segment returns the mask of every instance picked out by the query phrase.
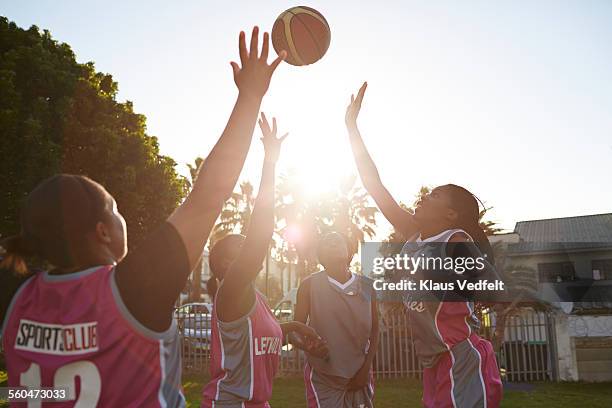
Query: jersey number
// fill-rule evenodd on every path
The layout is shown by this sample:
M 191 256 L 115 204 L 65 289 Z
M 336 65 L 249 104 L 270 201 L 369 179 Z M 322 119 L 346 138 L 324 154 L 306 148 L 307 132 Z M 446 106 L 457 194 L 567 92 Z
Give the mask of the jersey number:
M 96 366 L 92 362 L 83 360 L 71 363 L 63 366 L 57 369 L 54 376 L 53 388 L 63 388 L 67 389 L 67 395 L 69 400 L 76 400 L 76 377 L 80 377 L 80 390 L 79 397 L 74 406 L 76 408 L 94 407 L 98 403 L 101 387 L 101 381 L 100 374 Z M 25 387 L 32 388 L 41 388 L 41 382 L 40 365 L 32 363 L 28 369 L 20 375 L 20 384 Z M 41 408 L 41 400 L 36 401 L 28 401 L 28 408 Z

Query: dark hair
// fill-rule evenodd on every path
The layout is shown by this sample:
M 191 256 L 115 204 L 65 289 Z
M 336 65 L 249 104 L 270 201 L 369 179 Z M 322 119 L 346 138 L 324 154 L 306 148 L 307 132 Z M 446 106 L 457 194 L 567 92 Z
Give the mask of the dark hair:
M 343 239 L 346 245 L 348 253 L 348 257 L 347 262 L 351 262 L 350 261 L 357 251 L 353 247 L 347 235 L 340 232 L 334 231 L 329 231 L 325 233 L 320 235 L 317 243 L 316 252 L 317 260 L 320 264 L 321 257 L 324 246 L 323 247 L 324 238 L 328 235 L 332 234 L 336 234 L 340 235 Z
M 488 261 L 494 264 L 494 257 L 493 250 L 487 237 L 483 229 L 480 225 L 480 212 L 478 203 L 479 201 L 476 196 L 466 189 L 460 186 L 452 184 L 441 186 L 449 191 L 451 198 L 451 206 L 458 214 L 458 218 L 455 227 L 463 230 L 470 235 L 482 253 L 487 256 Z
M 0 245 L 4 248 L 5 252 L 0 263 L 0 269 L 12 271 L 19 276 L 24 276 L 28 274 L 28 268 L 24 258 L 33 255 L 31 250 L 26 245 L 22 236 L 20 235 L 16 235 L 14 236 L 8 237 L 0 242 Z
M 7 252 L 1 266 L 21 273 L 26 272 L 25 257 L 37 256 L 47 261 L 56 267 L 65 268 L 73 266 L 75 254 L 83 250 L 85 241 L 82 236 L 94 229 L 97 222 L 103 219 L 109 195 L 101 185 L 84 176 L 65 174 L 58 174 L 43 181 L 29 194 L 21 212 L 21 233 L 3 240 L 0 244 Z
M 223 278 L 225 271 L 223 264 L 227 257 L 228 249 L 238 246 L 241 246 L 246 236 L 239 234 L 230 234 L 221 239 L 214 244 L 209 253 L 209 265 L 211 273 L 211 277 L 207 282 L 207 291 L 210 296 L 214 297 L 218 288 L 218 281 Z

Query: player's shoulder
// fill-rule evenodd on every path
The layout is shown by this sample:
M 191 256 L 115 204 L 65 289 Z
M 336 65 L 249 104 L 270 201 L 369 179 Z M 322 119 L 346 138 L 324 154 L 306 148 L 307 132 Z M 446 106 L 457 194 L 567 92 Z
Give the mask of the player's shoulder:
M 356 278 L 360 285 L 365 291 L 370 292 L 374 291 L 374 279 L 362 274 L 355 274 Z
M 312 281 L 312 274 L 302 279 L 298 286 L 298 293 L 302 292 L 307 291 L 310 289 Z
M 453 230 L 450 230 L 449 233 L 450 234 L 447 242 L 452 243 L 466 242 L 470 242 L 473 241 L 471 237 L 468 233 L 461 229 L 457 229 Z
M 357 278 L 356 279 L 364 283 L 371 285 L 374 283 L 374 279 L 362 274 L 355 274 L 353 275 Z
M 322 271 L 315 272 L 309 275 L 304 281 L 309 281 L 309 284 L 312 284 L 312 282 L 316 282 L 320 280 L 324 280 L 327 281 L 328 273 L 324 270 L 320 270 Z

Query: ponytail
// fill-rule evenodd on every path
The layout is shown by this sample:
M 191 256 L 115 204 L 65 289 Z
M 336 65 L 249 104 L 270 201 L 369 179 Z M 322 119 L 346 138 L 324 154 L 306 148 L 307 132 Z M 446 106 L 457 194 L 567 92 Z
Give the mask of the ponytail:
M 495 266 L 494 252 L 491 245 L 484 231 L 478 222 L 471 222 L 467 225 L 461 227 L 469 235 L 470 235 L 479 249 L 486 257 L 488 262 Z
M 479 210 L 479 201 L 486 212 L 486 208 L 480 199 L 468 190 L 463 187 L 453 184 L 449 184 L 443 187 L 448 189 L 451 195 L 452 207 L 457 212 L 459 216 L 456 227 L 464 230 L 473 240 L 483 255 L 486 255 L 488 261 L 493 265 L 495 264 L 494 253 L 486 234 L 480 224 L 480 217 L 482 214 Z
M 25 258 L 33 253 L 28 248 L 22 235 L 17 235 L 6 238 L 0 242 L 0 246 L 5 249 L 5 253 L 3 254 L 3 258 L 0 263 L 0 269 L 7 270 L 19 276 L 25 276 L 29 273 Z

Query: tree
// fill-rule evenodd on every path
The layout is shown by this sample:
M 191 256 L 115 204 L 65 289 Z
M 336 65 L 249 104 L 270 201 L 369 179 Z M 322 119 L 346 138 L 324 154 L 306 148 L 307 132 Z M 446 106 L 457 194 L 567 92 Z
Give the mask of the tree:
M 116 199 L 120 210 L 127 221 L 131 247 L 137 245 L 145 233 L 163 221 L 176 207 L 187 192 L 188 184 L 185 178 L 177 174 L 174 160 L 160 154 L 157 138 L 146 133 L 146 117 L 135 113 L 131 102 L 117 103 L 118 85 L 109 74 L 95 72 L 94 63 L 78 64 L 69 45 L 54 40 L 46 29 L 42 34 L 36 26 L 24 30 L 0 16 L 0 136 L 0 218 L 0 231 L 4 236 L 19 232 L 18 212 L 28 193 L 43 179 L 60 172 L 84 174 L 101 183 Z
M 362 189 L 354 186 L 355 177 L 348 178 L 336 191 L 313 198 L 304 196 L 295 173 L 291 170 L 279 177 L 276 194 L 276 232 L 271 244 L 272 257 L 281 267 L 297 263 L 298 267 L 298 275 L 301 279 L 318 268 L 314 249 L 319 236 L 329 231 L 337 231 L 345 234 L 355 250 L 366 237 L 372 238 L 375 234 L 375 216 L 377 209 L 369 205 L 368 196 Z M 234 193 L 226 202 L 210 238 L 209 247 L 223 237 L 231 233 L 246 233 L 255 200 L 253 186 L 247 181 L 240 183 L 240 190 Z M 268 295 L 272 298 L 278 295 L 277 290 L 282 296 L 281 284 L 278 277 L 268 277 Z M 265 292 L 265 276 L 260 275 L 258 282 L 262 285 L 261 290 Z
M 315 253 L 315 243 L 318 232 L 316 211 L 315 207 L 304 193 L 299 182 L 299 178 L 295 169 L 290 169 L 285 173 L 281 175 L 276 186 L 276 212 L 277 224 L 276 229 L 278 240 L 275 246 L 275 259 L 283 269 L 292 265 L 297 264 L 297 276 L 301 279 L 317 269 L 317 265 Z
M 281 238 L 280 243 L 276 248 L 276 259 L 282 265 L 297 262 L 297 272 L 300 279 L 307 276 L 318 268 L 318 262 L 316 258 L 316 244 L 320 236 L 330 231 L 335 231 L 345 234 L 348 238 L 353 250 L 357 250 L 359 243 L 364 241 L 366 237 L 372 238 L 375 234 L 377 208 L 369 204 L 368 194 L 360 187 L 355 186 L 356 177 L 352 176 L 344 180 L 338 188 L 327 193 L 316 197 L 308 197 L 304 195 L 301 186 L 296 182 L 297 177 L 290 171 L 281 177 L 277 187 L 277 234 Z
M 230 197 L 226 201 L 216 224 L 209 239 L 209 248 L 211 248 L 221 239 L 230 234 L 237 233 L 246 235 L 254 205 L 255 199 L 253 185 L 248 181 L 244 181 L 240 183 L 239 192 L 233 192 Z M 266 294 L 271 305 L 282 297 L 282 292 L 280 288 L 280 281 L 276 278 L 270 277 L 265 274 L 260 273 L 257 277 L 255 282 L 258 290 Z
M 242 181 L 239 186 L 240 192 L 234 192 L 225 203 L 220 215 L 217 223 L 213 229 L 209 242 L 209 247 L 212 247 L 217 241 L 230 234 L 237 233 L 245 235 L 248 227 L 255 199 L 253 195 L 254 190 L 252 184 L 248 181 Z
M 496 266 L 497 270 L 505 284 L 508 294 L 510 302 L 495 302 L 481 303 L 480 308 L 481 312 L 485 310 L 493 312 L 496 318 L 494 330 L 490 335 L 493 347 L 496 352 L 500 350 L 505 338 L 506 321 L 516 310 L 522 306 L 530 306 L 536 309 L 546 309 L 545 305 L 537 301 L 537 293 L 538 289 L 537 284 L 536 271 L 531 267 L 518 264 L 513 264 L 507 254 L 507 245 L 502 242 L 497 242 L 492 245 L 495 256 Z

